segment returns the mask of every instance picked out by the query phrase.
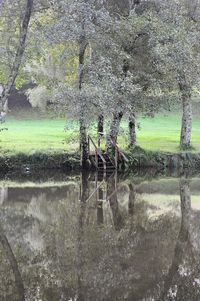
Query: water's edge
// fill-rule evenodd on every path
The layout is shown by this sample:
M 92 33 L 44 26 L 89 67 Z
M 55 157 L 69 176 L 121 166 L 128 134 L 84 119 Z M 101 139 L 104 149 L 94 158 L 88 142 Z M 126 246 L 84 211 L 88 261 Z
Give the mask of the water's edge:
M 24 171 L 35 170 L 39 170 L 43 169 L 50 170 L 77 171 L 81 171 L 80 160 L 80 156 L 78 153 L 68 154 L 53 154 L 37 153 L 29 155 L 22 153 L 16 155 L 0 156 L 0 172 L 5 173 L 11 171 L 15 171 L 19 170 Z M 189 152 L 169 153 L 148 151 L 148 152 L 141 149 L 140 151 L 137 150 L 126 154 L 129 160 L 129 163 L 126 163 L 122 168 L 126 170 L 131 170 L 137 168 L 150 168 L 148 167 L 159 169 L 167 168 L 180 169 L 190 168 L 195 169 L 199 169 L 200 165 L 200 154 L 196 153 Z

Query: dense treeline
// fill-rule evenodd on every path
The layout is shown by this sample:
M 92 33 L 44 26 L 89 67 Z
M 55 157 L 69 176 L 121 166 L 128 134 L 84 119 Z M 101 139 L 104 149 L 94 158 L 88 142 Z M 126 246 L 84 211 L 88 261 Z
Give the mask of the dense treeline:
M 120 124 L 123 117 L 127 118 L 129 125 L 130 148 L 134 148 L 136 144 L 136 119 L 138 114 L 148 114 L 152 116 L 161 109 L 169 109 L 174 102 L 182 101 L 183 110 L 182 125 L 180 139 L 180 148 L 185 149 L 190 147 L 192 124 L 192 94 L 198 93 L 199 81 L 199 29 L 200 5 L 199 0 L 190 1 L 186 0 L 153 0 L 149 1 L 139 0 L 114 1 L 86 0 L 56 0 L 22 0 L 18 1 L 2 0 L 0 4 L 1 8 L 0 15 L 1 55 L 0 80 L 3 87 L 1 95 L 1 119 L 5 117 L 9 106 L 7 98 L 14 83 L 18 88 L 25 83 L 31 82 L 35 84 L 34 88 L 27 92 L 31 105 L 43 108 L 50 105 L 57 113 L 68 112 L 80 122 L 80 141 L 83 165 L 87 164 L 89 158 L 87 132 L 88 120 L 96 118 L 98 126 L 99 139 L 103 134 L 105 120 L 110 120 L 110 129 L 106 136 L 106 147 L 109 151 L 117 141 Z

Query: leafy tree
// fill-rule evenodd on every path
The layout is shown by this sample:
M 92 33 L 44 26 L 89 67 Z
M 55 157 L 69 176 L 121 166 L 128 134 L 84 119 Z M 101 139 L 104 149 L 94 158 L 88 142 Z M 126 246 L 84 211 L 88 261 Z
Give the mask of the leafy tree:
M 14 49 L 16 52 L 14 58 L 12 58 L 11 64 L 9 70 L 8 76 L 5 80 L 1 94 L 0 99 L 1 112 L 1 116 L 5 116 L 4 115 L 8 108 L 8 97 L 10 93 L 11 89 L 14 84 L 19 71 L 25 49 L 25 45 L 29 24 L 31 15 L 33 7 L 33 0 L 27 0 L 26 3 L 25 14 L 20 19 L 19 38 L 18 43 L 15 50 L 15 46 Z M 7 10 L 9 14 L 12 19 L 13 6 L 12 8 L 13 3 L 8 1 L 9 2 L 5 1 L 0 5 L 5 6 L 6 6 L 6 10 L 2 10 L 4 14 L 5 12 L 6 14 Z M 7 7 L 7 6 L 12 9 L 8 11 Z M 6 32 L 3 33 L 6 35 Z M 16 2 L 14 5 L 16 6 Z
M 128 111 L 128 106 L 127 99 L 136 94 L 138 90 L 138 85 L 134 85 L 131 73 L 127 73 L 125 78 L 123 69 L 124 59 L 124 52 L 118 45 L 117 37 L 115 34 L 118 28 L 118 21 L 113 17 L 109 13 L 103 5 L 97 1 L 82 1 L 70 2 L 60 1 L 52 4 L 52 8 L 54 21 L 44 27 L 42 32 L 38 29 L 42 34 L 43 42 L 43 46 L 48 49 L 51 47 L 57 49 L 61 48 L 62 52 L 58 51 L 61 64 L 67 64 L 67 68 L 71 59 L 74 63 L 72 66 L 70 80 L 65 76 L 61 79 L 55 76 L 53 80 L 49 80 L 50 74 L 49 66 L 44 69 L 48 70 L 43 74 L 41 80 L 41 74 L 35 76 L 36 83 L 43 81 L 44 84 L 50 86 L 52 101 L 63 109 L 66 108 L 79 119 L 80 127 L 80 141 L 82 152 L 82 162 L 84 166 L 87 165 L 89 156 L 88 151 L 86 128 L 87 124 L 86 120 L 88 116 L 101 115 L 107 117 L 113 114 L 115 124 L 115 117 L 123 111 Z M 27 68 L 33 75 L 34 67 L 32 63 L 32 66 Z M 44 70 L 43 61 L 37 70 Z M 111 132 L 116 128 L 111 126 Z M 45 83 L 44 77 L 48 78 Z M 52 48 L 50 51 L 52 57 Z
M 199 82 L 199 68 L 200 58 L 198 49 L 200 44 L 199 35 L 199 1 L 195 1 L 193 2 L 181 0 L 177 1 L 172 0 L 168 1 L 159 1 L 156 6 L 156 9 L 148 11 L 146 16 L 149 23 L 149 41 L 155 50 L 152 53 L 156 68 L 162 75 L 163 80 L 169 87 L 173 91 L 177 91 L 179 94 L 182 102 L 183 110 L 180 144 L 181 149 L 185 149 L 190 147 L 192 124 L 192 94 L 193 90 Z

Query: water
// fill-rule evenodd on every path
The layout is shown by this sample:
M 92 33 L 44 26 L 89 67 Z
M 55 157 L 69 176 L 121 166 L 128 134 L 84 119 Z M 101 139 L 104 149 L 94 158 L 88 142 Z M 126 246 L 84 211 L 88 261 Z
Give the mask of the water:
M 70 175 L 55 174 L 35 177 L 31 175 L 24 175 L 24 179 L 17 176 L 10 178 L 2 178 L 0 184 L 0 301 L 7 301 L 108 301 L 128 300 L 133 301 L 174 300 L 187 301 L 200 300 L 200 178 L 196 178 L 161 176 L 149 177 L 149 172 L 146 177 L 130 175 L 113 175 L 106 180 L 94 174 Z

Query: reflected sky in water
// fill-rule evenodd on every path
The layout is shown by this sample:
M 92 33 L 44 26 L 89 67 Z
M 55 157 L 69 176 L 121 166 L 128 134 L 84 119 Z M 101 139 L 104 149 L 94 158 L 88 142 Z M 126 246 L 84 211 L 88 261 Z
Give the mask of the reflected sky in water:
M 131 175 L 120 175 L 114 174 L 108 177 L 96 174 L 82 174 L 56 178 L 51 175 L 47 181 L 34 179 L 14 181 L 3 178 L 0 182 L 0 301 L 115 301 L 120 300 L 137 301 L 170 300 L 191 301 L 200 300 L 200 178 L 175 177 L 165 176 L 147 178 Z

